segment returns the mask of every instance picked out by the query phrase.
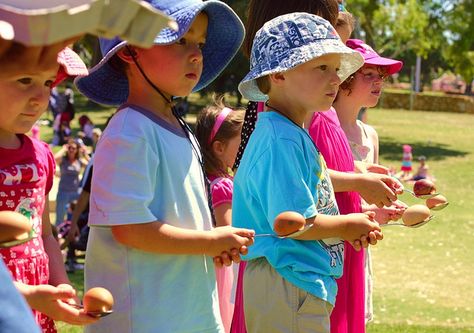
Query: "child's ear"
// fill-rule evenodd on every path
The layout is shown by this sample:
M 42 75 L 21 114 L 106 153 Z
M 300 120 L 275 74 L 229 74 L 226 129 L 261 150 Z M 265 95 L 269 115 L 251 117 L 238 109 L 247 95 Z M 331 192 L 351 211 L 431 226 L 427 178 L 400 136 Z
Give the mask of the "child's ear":
M 284 73 L 273 73 L 275 74 L 271 74 L 267 77 L 269 77 L 269 82 L 270 80 L 271 85 L 278 85 L 282 84 L 285 80 L 285 76 Z
M 212 150 L 215 155 L 215 156 L 219 157 L 223 154 L 225 149 L 225 145 L 223 142 L 216 140 L 212 143 Z
M 137 59 L 139 58 L 139 54 L 134 47 L 129 46 L 125 46 L 118 51 L 117 52 L 118 57 L 123 61 L 127 63 L 134 63 L 134 58 Z

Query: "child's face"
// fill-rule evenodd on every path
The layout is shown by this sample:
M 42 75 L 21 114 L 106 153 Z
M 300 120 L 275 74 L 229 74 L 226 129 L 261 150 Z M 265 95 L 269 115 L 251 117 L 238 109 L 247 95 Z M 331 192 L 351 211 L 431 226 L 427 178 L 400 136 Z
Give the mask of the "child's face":
M 166 93 L 175 96 L 187 96 L 197 84 L 201 76 L 203 68 L 203 60 L 202 49 L 206 41 L 208 21 L 208 16 L 204 13 L 200 13 L 197 17 L 186 34 L 179 40 L 175 43 L 170 45 L 158 45 L 148 49 L 139 49 L 139 61 L 143 66 L 145 71 L 156 85 Z
M 241 141 L 241 135 L 240 131 L 239 134 L 230 139 L 230 140 L 226 143 L 224 152 L 222 156 L 222 161 L 225 166 L 231 169 L 234 164 L 238 153 Z
M 286 91 L 285 95 L 291 101 L 293 105 L 302 107 L 307 112 L 328 110 L 331 106 L 336 96 L 341 81 L 337 73 L 340 66 L 340 55 L 334 54 L 326 54 L 296 67 L 284 73 L 285 80 L 284 87 Z
M 46 69 L 33 72 L 18 72 L 10 74 L 0 75 L 0 99 L 2 102 L 2 107 L 0 113 L 0 137 L 6 137 L 22 133 L 27 133 L 47 108 L 51 89 L 51 84 L 55 79 L 59 65 L 55 64 Z
M 350 37 L 352 33 L 353 29 L 352 28 L 344 19 L 338 18 L 337 24 L 335 28 L 341 39 L 344 44 L 345 44 Z
M 369 65 L 364 65 L 359 71 L 355 73 L 354 81 L 352 84 L 350 97 L 355 98 L 355 103 L 360 104 L 361 107 L 373 107 L 377 104 L 382 91 L 382 88 L 385 77 L 377 66 Z

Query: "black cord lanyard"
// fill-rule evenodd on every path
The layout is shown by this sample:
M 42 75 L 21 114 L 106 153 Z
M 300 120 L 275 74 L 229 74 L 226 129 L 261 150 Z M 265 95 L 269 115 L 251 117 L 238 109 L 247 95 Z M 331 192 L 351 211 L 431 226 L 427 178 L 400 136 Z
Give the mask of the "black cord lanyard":
M 266 106 L 284 117 L 290 121 L 303 132 L 304 132 L 307 137 L 308 137 L 315 148 L 318 154 L 320 154 L 319 150 L 316 145 L 314 141 L 306 130 L 303 129 L 303 128 L 290 118 L 284 113 L 272 106 L 266 100 L 265 104 Z
M 207 195 L 207 202 L 210 212 L 213 226 L 215 227 L 216 223 L 212 201 L 212 195 L 210 183 L 205 170 L 204 163 L 202 158 L 201 149 L 197 140 L 193 140 L 192 137 L 195 138 L 194 132 L 179 114 L 173 104 L 172 97 L 170 98 L 166 97 L 161 91 L 146 75 L 141 67 L 138 63 L 135 57 L 133 50 L 127 45 L 126 46 L 135 64 L 144 78 L 151 87 L 171 106 L 171 110 L 174 117 L 175 117 L 184 133 L 185 133 L 187 139 L 191 145 L 192 150 L 196 157 L 200 166 L 202 175 L 204 180 L 204 185 Z

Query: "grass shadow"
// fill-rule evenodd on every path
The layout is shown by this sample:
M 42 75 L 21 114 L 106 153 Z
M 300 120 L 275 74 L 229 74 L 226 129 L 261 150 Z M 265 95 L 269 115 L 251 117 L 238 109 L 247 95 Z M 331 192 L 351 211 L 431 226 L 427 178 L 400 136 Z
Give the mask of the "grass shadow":
M 424 155 L 428 160 L 435 161 L 440 161 L 450 157 L 463 157 L 469 154 L 470 152 L 452 149 L 451 146 L 444 143 L 434 142 L 426 142 L 417 141 L 413 142 L 406 142 L 403 144 L 409 144 L 412 148 L 414 161 L 419 155 Z M 389 137 L 379 137 L 380 152 L 379 154 L 381 159 L 393 161 L 401 161 L 402 159 L 403 145 L 400 140 Z

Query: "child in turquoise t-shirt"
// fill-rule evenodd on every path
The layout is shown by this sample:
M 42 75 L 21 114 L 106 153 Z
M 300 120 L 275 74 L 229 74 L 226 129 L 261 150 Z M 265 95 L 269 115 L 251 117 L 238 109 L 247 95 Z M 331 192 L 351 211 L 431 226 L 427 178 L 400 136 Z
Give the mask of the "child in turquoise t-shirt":
M 339 215 L 332 187 L 324 161 L 308 134 L 302 127 L 305 118 L 310 111 L 329 109 L 335 97 L 340 83 L 363 64 L 362 57 L 345 46 L 329 22 L 317 16 L 305 13 L 295 13 L 280 16 L 268 22 L 257 32 L 253 44 L 251 58 L 251 70 L 238 87 L 245 98 L 255 101 L 265 101 L 268 110 L 260 115 L 244 154 L 234 181 L 233 214 L 232 220 L 235 226 L 253 228 L 257 235 L 256 241 L 245 258 L 248 262 L 244 279 L 244 296 L 246 324 L 248 332 L 272 332 L 285 330 L 303 332 L 329 332 L 329 317 L 334 303 L 337 290 L 336 280 L 342 273 L 344 240 L 351 242 L 357 249 L 381 239 L 380 227 L 373 219 L 373 213 L 361 214 Z M 302 215 L 312 227 L 296 239 L 280 238 L 274 236 L 258 237 L 258 234 L 274 234 L 273 223 L 275 217 L 285 211 L 294 211 Z

